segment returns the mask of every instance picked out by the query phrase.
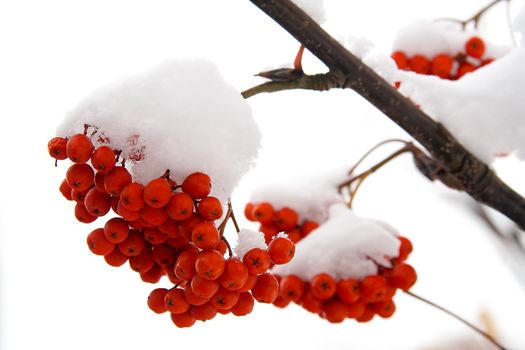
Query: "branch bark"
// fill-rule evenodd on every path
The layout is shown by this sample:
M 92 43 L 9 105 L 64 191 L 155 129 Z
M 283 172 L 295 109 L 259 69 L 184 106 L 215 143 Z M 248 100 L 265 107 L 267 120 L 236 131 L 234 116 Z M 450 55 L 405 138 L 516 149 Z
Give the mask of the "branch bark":
M 461 145 L 444 126 L 435 121 L 401 94 L 359 59 L 347 50 L 290 0 L 249 0 L 285 29 L 328 67 L 331 74 L 343 80 L 342 86 L 351 88 L 366 99 L 419 142 L 453 179 L 455 179 L 472 198 L 497 210 L 512 220 L 523 229 L 525 228 L 525 199 L 505 184 L 490 168 Z

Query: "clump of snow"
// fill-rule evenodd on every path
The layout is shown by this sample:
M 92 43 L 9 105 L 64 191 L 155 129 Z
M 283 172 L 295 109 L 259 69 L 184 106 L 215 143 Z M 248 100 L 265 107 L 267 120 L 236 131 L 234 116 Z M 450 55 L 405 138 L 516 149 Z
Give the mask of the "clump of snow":
M 103 142 L 109 142 L 109 146 L 122 151 L 125 158 L 141 159 L 137 161 L 127 161 L 126 165 L 132 172 L 134 180 L 144 183 L 162 175 L 166 169 L 171 169 L 171 177 L 180 184 L 188 174 L 198 171 L 207 173 L 212 178 L 212 194 L 224 200 L 229 197 L 240 179 L 254 163 L 260 146 L 260 132 L 252 116 L 250 108 L 239 93 L 223 79 L 215 65 L 202 59 L 181 59 L 166 61 L 145 72 L 138 74 L 96 90 L 69 113 L 64 121 L 58 128 L 58 135 L 67 136 L 82 132 L 86 123 L 100 128 L 93 139 Z
M 324 0 L 291 0 L 299 7 L 311 17 L 319 24 L 324 24 L 325 20 Z
M 251 250 L 251 249 L 256 248 L 266 249 L 267 247 L 263 233 L 243 228 L 238 234 L 238 239 L 236 247 L 234 249 L 235 254 L 242 260 L 245 254 Z
M 411 98 L 415 103 L 419 104 L 424 111 L 446 126 L 459 141 L 478 157 L 486 162 L 491 162 L 495 156 L 515 151 L 520 159 L 525 159 L 525 120 L 522 115 L 525 108 L 525 100 L 522 95 L 525 90 L 525 48 L 519 47 L 492 63 L 469 74 L 456 81 L 450 81 L 431 76 L 418 75 L 410 72 L 398 72 L 398 80 L 402 82 L 400 92 Z
M 275 266 L 272 271 L 278 275 L 284 276 L 294 274 L 307 282 L 320 273 L 328 273 L 337 279 L 353 278 L 360 279 L 378 272 L 378 266 L 391 267 L 389 259 L 398 256 L 400 241 L 385 226 L 377 221 L 360 217 L 355 214 L 343 204 L 336 204 L 330 207 L 328 220 L 313 232 L 297 243 L 295 255 L 290 263 L 283 265 Z
M 520 45 L 524 47 L 525 47 L 525 6 L 522 7 L 522 8 L 515 19 L 513 23 L 513 30 L 521 34 Z
M 337 186 L 348 178 L 346 175 L 347 169 L 337 169 L 322 174 L 318 174 L 314 176 L 303 176 L 292 180 L 288 179 L 284 179 L 277 182 L 273 182 L 259 185 L 253 191 L 250 198 L 251 203 L 269 202 L 276 210 L 287 207 L 296 211 L 299 218 L 299 222 L 306 220 L 312 220 L 320 223 L 326 221 L 328 214 L 328 208 L 335 203 L 343 203 L 343 198 L 338 192 Z
M 403 51 L 407 56 L 422 55 L 430 59 L 439 54 L 447 54 L 454 56 L 460 52 L 464 52 L 464 46 L 467 40 L 474 36 L 480 36 L 480 33 L 475 31 L 464 31 L 455 23 L 444 21 L 434 22 L 426 20 L 418 20 L 399 30 L 393 44 L 393 51 Z M 485 41 L 486 47 L 486 51 L 484 57 L 499 58 L 508 52 L 508 47 L 504 46 L 498 46 Z

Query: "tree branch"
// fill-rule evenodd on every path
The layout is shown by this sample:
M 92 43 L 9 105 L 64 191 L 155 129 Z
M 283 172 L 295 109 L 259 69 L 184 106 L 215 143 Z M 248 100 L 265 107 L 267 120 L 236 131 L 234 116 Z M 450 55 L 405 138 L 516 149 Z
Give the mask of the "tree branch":
M 334 76 L 343 77 L 343 86 L 351 88 L 366 99 L 419 142 L 453 179 L 457 181 L 472 198 L 501 212 L 521 227 L 525 229 L 525 200 L 502 181 L 496 175 L 488 166 L 463 147 L 444 126 L 435 121 L 401 94 L 363 62 L 347 50 L 290 0 L 249 0 L 280 25 L 326 65 Z

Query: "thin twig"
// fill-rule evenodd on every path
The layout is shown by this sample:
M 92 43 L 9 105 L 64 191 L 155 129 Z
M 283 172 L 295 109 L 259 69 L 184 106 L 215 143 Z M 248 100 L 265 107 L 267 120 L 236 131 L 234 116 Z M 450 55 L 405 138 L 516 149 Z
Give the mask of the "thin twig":
M 410 291 L 405 291 L 406 294 L 435 308 L 440 310 L 458 320 L 476 332 L 484 337 L 493 344 L 499 349 L 504 350 L 508 349 L 500 344 L 488 334 L 468 321 L 449 310 L 445 308 L 418 295 L 417 295 Z
M 240 228 L 235 217 L 231 202 L 232 201 L 228 201 L 228 211 L 230 212 L 230 216 L 233 222 L 236 229 L 237 233 L 240 233 Z
M 348 175 L 351 175 L 360 164 L 374 151 L 380 147 L 386 144 L 396 142 L 404 143 L 405 145 L 409 144 L 409 141 L 407 141 L 400 139 L 389 139 L 381 142 L 377 144 L 367 151 L 352 167 L 348 172 Z

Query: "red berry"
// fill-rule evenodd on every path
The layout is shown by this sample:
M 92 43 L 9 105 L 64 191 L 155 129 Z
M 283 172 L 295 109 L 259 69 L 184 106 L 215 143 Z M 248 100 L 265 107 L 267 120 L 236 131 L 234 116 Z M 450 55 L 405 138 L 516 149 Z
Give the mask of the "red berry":
M 467 40 L 465 44 L 465 50 L 467 54 L 468 55 L 478 59 L 482 57 L 484 55 L 485 51 L 485 44 L 483 40 L 479 37 L 475 36 Z
M 197 320 L 203 321 L 207 321 L 213 319 L 216 315 L 218 311 L 215 307 L 211 302 L 204 303 L 206 304 L 196 306 L 192 305 L 189 310 L 191 316 L 195 318 Z
M 232 313 L 237 316 L 244 316 L 252 312 L 254 305 L 254 299 L 251 293 L 247 292 L 243 292 L 238 295 L 240 296 L 239 297 L 237 302 L 231 309 Z
M 101 146 L 92 153 L 91 159 L 91 163 L 93 167 L 97 171 L 102 173 L 106 173 L 112 169 L 115 165 L 115 155 L 112 149 L 106 146 Z
M 277 226 L 280 230 L 285 231 L 293 229 L 296 227 L 298 219 L 297 213 L 292 209 L 285 207 L 276 212 L 273 218 L 273 221 Z
M 255 285 L 252 289 L 252 294 L 255 300 L 262 303 L 273 303 L 277 297 L 279 293 L 279 284 L 275 276 L 270 273 L 265 273 L 257 276 L 257 281 Z
M 193 199 L 188 194 L 184 193 L 175 193 L 171 198 L 168 204 L 166 209 L 168 214 L 173 220 L 177 221 L 181 221 L 189 219 L 192 215 L 194 206 Z
M 429 74 L 431 66 L 429 60 L 425 57 L 421 55 L 415 55 L 408 62 L 410 70 L 419 74 Z
M 146 243 L 144 239 L 142 234 L 138 231 L 134 230 L 130 230 L 127 238 L 122 242 L 118 243 L 118 247 L 123 254 L 130 257 L 139 255 L 146 247 Z
M 129 264 L 132 270 L 133 270 L 141 274 L 146 272 L 152 268 L 155 262 L 154 262 L 151 251 L 148 249 L 144 249 L 139 255 L 133 256 L 129 258 Z
M 66 139 L 62 137 L 56 137 L 52 139 L 51 139 L 48 144 L 48 151 L 51 157 L 52 157 L 58 160 L 63 160 L 67 158 L 66 149 L 67 139 Z
M 186 313 L 178 314 L 170 314 L 171 319 L 174 324 L 178 327 L 181 328 L 191 327 L 196 321 L 196 319 L 188 312 L 184 312 Z
M 213 249 L 219 242 L 221 240 L 219 232 L 213 223 L 209 222 L 203 222 L 196 225 L 192 232 L 192 242 L 198 247 L 202 249 Z
M 271 241 L 269 245 L 267 250 L 271 261 L 275 264 L 285 264 L 291 261 L 295 253 L 295 245 L 290 239 L 283 237 L 277 237 Z
M 210 300 L 213 305 L 214 305 L 216 309 L 224 310 L 232 308 L 238 301 L 240 295 L 239 291 L 234 291 L 226 289 L 222 287 L 219 287 L 218 291 L 214 294 Z
M 200 172 L 190 174 L 183 182 L 182 185 L 182 191 L 189 195 L 194 199 L 198 199 L 206 197 L 210 193 L 211 189 L 211 180 L 209 176 L 205 174 Z
M 102 228 L 98 228 L 93 231 L 88 235 L 87 239 L 87 243 L 89 248 L 94 254 L 99 255 L 107 255 L 115 248 L 115 244 L 112 243 L 107 240 L 104 234 L 104 230 Z
M 159 244 L 152 247 L 152 255 L 153 259 L 158 266 L 164 267 L 168 266 L 174 263 L 176 258 L 175 251 L 172 247 L 166 244 Z
M 134 182 L 125 186 L 122 190 L 120 194 L 120 201 L 122 202 L 122 206 L 126 209 L 130 211 L 138 211 L 144 207 L 145 203 L 144 198 L 143 200 L 144 187 L 141 183 Z
M 391 57 L 395 62 L 398 68 L 402 70 L 407 70 L 409 65 L 408 66 L 408 61 L 407 57 L 405 53 L 401 51 L 396 51 L 391 54 Z
M 111 196 L 103 192 L 101 192 L 95 188 L 91 188 L 87 193 L 84 200 L 84 204 L 87 210 L 91 215 L 100 217 L 106 215 L 109 211 L 111 207 Z
M 244 214 L 247 219 L 251 221 L 257 221 L 257 220 L 253 213 L 254 204 L 252 203 L 247 203 L 244 210 Z
M 335 299 L 331 299 L 326 302 L 323 306 L 323 315 L 329 322 L 334 323 L 340 323 L 347 318 L 348 310 L 348 305 L 343 302 L 339 300 Z
M 295 302 L 299 302 L 303 296 L 305 289 L 305 283 L 298 277 L 294 275 L 289 275 L 282 278 L 280 282 L 280 288 L 279 292 L 280 296 L 287 300 L 291 300 Z
M 431 73 L 441 78 L 448 78 L 451 72 L 453 64 L 453 58 L 446 54 L 439 54 L 433 58 L 431 65 Z
M 206 197 L 202 198 L 197 207 L 197 213 L 205 220 L 209 221 L 213 221 L 218 219 L 222 217 L 223 212 L 221 203 L 219 199 L 215 197 Z
M 163 269 L 159 266 L 155 264 L 154 264 L 152 268 L 145 272 L 140 274 L 142 281 L 153 284 L 159 282 L 164 273 Z
M 88 212 L 83 203 L 76 203 L 74 211 L 75 216 L 77 220 L 83 223 L 90 223 L 96 220 L 98 216 L 93 216 Z
M 320 300 L 325 300 L 329 299 L 336 293 L 337 287 L 337 283 L 333 277 L 326 273 L 320 273 L 312 278 L 311 285 L 311 291 L 313 295 Z
M 72 190 L 69 186 L 66 179 L 64 179 L 61 184 L 59 188 L 59 189 L 62 194 L 67 200 L 72 201 L 73 199 L 72 195 L 71 194 Z
M 90 139 L 86 136 L 82 134 L 76 134 L 70 138 L 67 142 L 66 149 L 66 153 L 68 158 L 75 163 L 81 164 L 82 163 L 86 163 L 90 158 L 93 152 L 94 147 Z
M 165 222 L 169 217 L 168 214 L 164 208 L 154 208 L 146 204 L 145 204 L 143 208 L 140 210 L 140 217 L 147 222 L 154 226 L 158 226 Z
M 387 294 L 388 290 L 388 286 L 387 281 L 383 276 L 375 275 L 369 275 L 362 280 L 360 286 L 361 296 L 363 300 L 370 302 L 376 302 L 383 301 Z
M 128 257 L 121 253 L 119 249 L 114 249 L 108 254 L 104 255 L 104 258 L 107 263 L 111 266 L 115 267 L 119 267 L 123 265 L 127 260 L 128 262 Z
M 237 290 L 244 286 L 248 279 L 249 274 L 247 266 L 237 258 L 229 258 L 225 263 L 225 269 L 218 281 L 225 288 L 229 290 Z
M 178 257 L 175 266 L 175 275 L 182 280 L 190 280 L 194 276 L 196 272 L 195 267 L 195 263 L 198 256 L 198 252 L 192 249 L 185 249 Z
M 216 280 L 221 276 L 224 271 L 225 267 L 225 260 L 223 256 L 218 252 L 214 250 L 208 250 L 200 253 L 195 263 L 195 270 L 202 278 L 210 280 Z
M 313 221 L 305 221 L 302 225 L 300 229 L 300 233 L 301 237 L 305 237 L 306 236 L 311 232 L 319 227 L 319 225 L 317 222 Z
M 191 282 L 191 286 L 192 292 L 196 295 L 201 298 L 208 299 L 212 297 L 219 289 L 219 285 L 217 281 L 204 279 L 197 274 L 192 278 Z
M 115 166 L 112 170 L 108 172 L 104 178 L 104 185 L 106 192 L 114 196 L 119 196 L 121 192 L 128 184 L 132 183 L 132 179 L 131 175 L 125 167 L 119 166 Z
M 167 311 L 164 301 L 165 299 L 165 295 L 167 294 L 168 290 L 164 288 L 159 288 L 155 289 L 149 294 L 147 302 L 150 309 L 156 313 L 161 314 L 159 313 L 163 313 Z
M 66 173 L 66 179 L 68 184 L 71 189 L 78 191 L 82 191 L 88 189 L 94 185 L 94 172 L 92 168 L 87 164 L 72 164 L 68 169 Z
M 469 63 L 464 63 L 460 65 L 456 74 L 456 78 L 458 79 L 465 75 L 466 74 L 470 73 L 476 70 L 476 67 L 473 65 Z
M 168 181 L 164 178 L 158 178 L 148 183 L 144 188 L 144 192 L 143 194 L 145 202 L 150 206 L 154 208 L 159 208 L 163 207 L 169 203 L 171 198 L 171 193 L 172 191 L 171 186 Z
M 266 250 L 259 248 L 253 248 L 245 254 L 243 258 L 243 262 L 247 267 L 250 274 L 255 275 L 261 274 L 265 272 L 269 269 L 271 262 L 270 258 Z
M 355 279 L 345 279 L 337 282 L 337 289 L 336 293 L 339 298 L 346 303 L 351 304 L 355 302 L 360 299 L 360 294 L 359 281 Z
M 268 224 L 272 222 L 273 214 L 274 216 L 274 211 L 273 207 L 270 203 L 264 202 L 262 203 L 256 204 L 253 208 L 253 215 L 256 219 L 258 221 L 262 224 Z
M 186 300 L 184 290 L 177 288 L 173 288 L 166 293 L 164 299 L 165 308 L 172 314 L 181 314 L 185 312 L 189 309 L 190 305 Z
M 104 233 L 109 242 L 116 243 L 120 243 L 124 241 L 127 237 L 129 233 L 129 228 L 128 224 L 125 220 L 118 218 L 113 218 L 108 220 L 104 226 Z
M 186 301 L 191 305 L 202 305 L 208 302 L 210 300 L 207 298 L 202 298 L 194 294 L 191 287 L 190 283 L 187 283 L 185 287 L 184 288 L 184 293 Z

